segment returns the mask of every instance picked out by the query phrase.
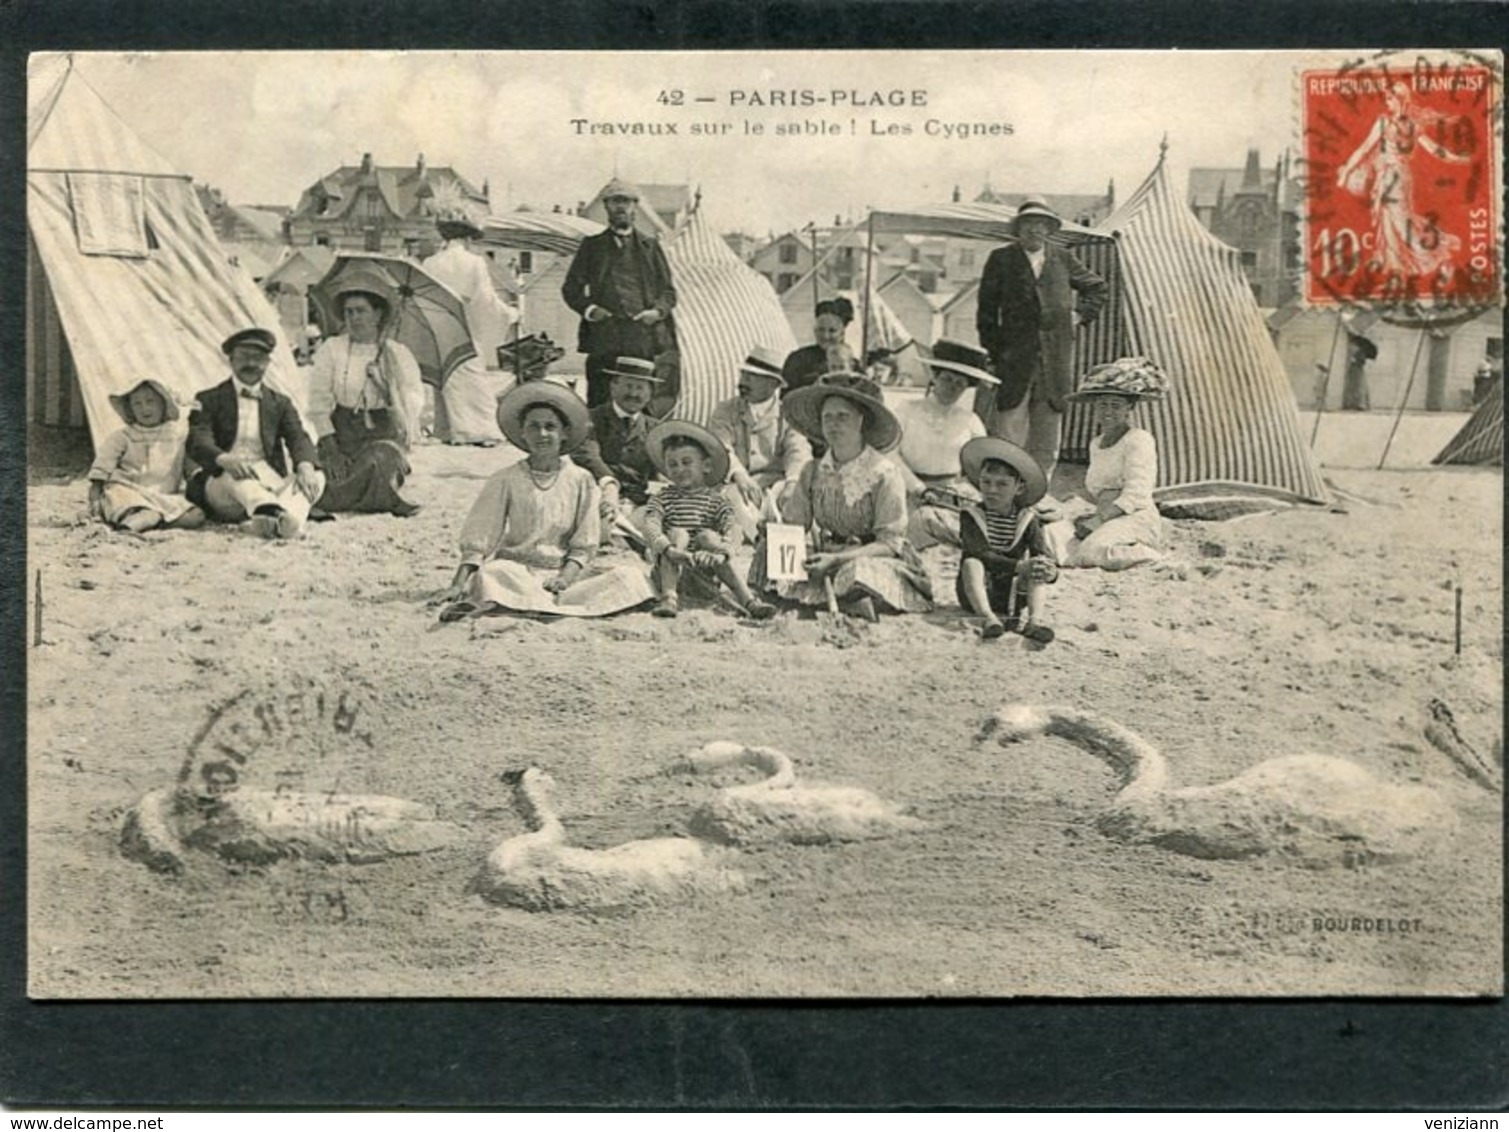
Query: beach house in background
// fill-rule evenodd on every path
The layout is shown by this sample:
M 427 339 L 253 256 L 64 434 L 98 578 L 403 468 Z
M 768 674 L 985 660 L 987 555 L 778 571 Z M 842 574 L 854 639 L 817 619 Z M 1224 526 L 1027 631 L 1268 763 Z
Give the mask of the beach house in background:
M 435 215 L 459 209 L 482 217 L 490 213 L 489 188 L 485 180 L 480 189 L 450 166 L 429 166 L 421 153 L 411 166 L 376 165 L 371 152 L 364 154 L 359 165 L 342 165 L 307 188 L 285 223 L 289 243 L 295 246 L 322 245 L 337 251 L 374 252 L 396 255 L 413 255 L 435 239 Z
M 1238 251 L 1241 265 L 1260 307 L 1272 309 L 1282 306 L 1297 295 L 1300 263 L 1302 185 L 1292 171 L 1287 151 L 1270 167 L 1263 167 L 1259 149 L 1249 147 L 1243 167 L 1195 167 L 1188 172 L 1186 198 L 1197 219 L 1212 234 Z

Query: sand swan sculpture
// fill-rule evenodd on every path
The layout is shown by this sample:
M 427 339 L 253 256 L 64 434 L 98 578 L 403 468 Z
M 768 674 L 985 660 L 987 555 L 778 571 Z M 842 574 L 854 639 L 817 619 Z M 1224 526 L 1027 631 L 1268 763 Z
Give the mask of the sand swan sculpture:
M 241 788 L 219 796 L 203 797 L 177 786 L 150 791 L 126 814 L 121 827 L 121 852 L 159 872 L 181 872 L 190 849 L 234 863 L 260 865 L 286 859 L 305 859 L 331 863 L 364 864 L 441 849 L 462 842 L 466 833 L 457 825 L 438 819 L 434 807 L 390 796 Z
M 723 891 L 742 887 L 743 876 L 721 863 L 719 851 L 695 839 L 667 837 L 637 840 L 602 849 L 566 845 L 564 828 L 552 805 L 553 777 L 536 766 L 503 774 L 503 780 L 514 788 L 516 807 L 531 831 L 505 840 L 492 851 L 471 887 L 490 902 L 513 905 L 533 911 L 565 909 L 626 909 L 706 892 Z
M 672 769 L 700 774 L 735 765 L 758 769 L 767 776 L 758 782 L 728 787 L 694 813 L 689 826 L 694 834 L 715 841 L 742 845 L 777 841 L 810 844 L 864 840 L 924 828 L 923 822 L 902 812 L 902 808 L 858 787 L 799 781 L 790 757 L 771 747 L 750 747 L 730 741 L 716 741 L 692 751 Z
M 1209 859 L 1231 859 L 1273 854 L 1315 865 L 1347 865 L 1409 857 L 1455 824 L 1454 811 L 1429 788 L 1385 783 L 1357 763 L 1335 757 L 1306 754 L 1269 759 L 1226 781 L 1203 787 L 1170 788 L 1167 762 L 1149 742 L 1115 722 L 1072 707 L 1011 704 L 985 719 L 976 741 L 994 738 L 1004 746 L 1042 735 L 1059 736 L 1106 760 L 1120 773 L 1124 786 L 1096 823 L 1101 832 L 1119 841 L 1150 843 L 1186 855 Z

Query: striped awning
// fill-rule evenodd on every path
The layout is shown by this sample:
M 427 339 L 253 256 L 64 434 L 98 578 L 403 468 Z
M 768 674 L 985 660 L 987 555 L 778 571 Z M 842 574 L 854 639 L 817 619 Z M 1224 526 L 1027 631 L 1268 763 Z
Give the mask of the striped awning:
M 573 254 L 582 239 L 603 230 L 604 225 L 588 218 L 562 213 L 515 212 L 486 218 L 480 223 L 484 233 L 475 243 L 521 250 L 568 255 Z
M 1304 439 L 1291 386 L 1240 264 L 1238 251 L 1208 234 L 1169 183 L 1161 161 L 1149 178 L 1100 229 L 1118 239 L 1124 287 L 1122 302 L 1130 352 L 1152 358 L 1169 374 L 1173 386 L 1167 399 L 1141 407 L 1140 420 L 1158 439 L 1160 488 L 1208 483 L 1223 496 L 1247 484 L 1269 497 L 1273 488 L 1298 500 L 1323 501 L 1327 496 L 1320 471 Z
M 1503 465 L 1503 380 L 1500 376 L 1461 429 L 1431 462 L 1436 465 Z
M 677 292 L 676 320 L 681 362 L 681 398 L 675 410 L 676 416 L 706 425 L 714 406 L 737 393 L 737 370 L 753 345 L 763 345 L 785 355 L 797 345 L 780 303 L 768 281 L 738 258 L 724 240 L 709 225 L 699 207 L 665 248 Z

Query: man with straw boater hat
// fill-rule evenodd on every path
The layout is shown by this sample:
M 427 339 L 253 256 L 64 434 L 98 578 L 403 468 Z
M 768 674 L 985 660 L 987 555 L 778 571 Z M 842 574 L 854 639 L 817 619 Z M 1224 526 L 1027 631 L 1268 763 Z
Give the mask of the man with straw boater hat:
M 1107 300 L 1108 284 L 1066 251 L 1049 242 L 1063 222 L 1039 196 L 1023 200 L 1012 223 L 1015 242 L 990 253 L 978 289 L 977 324 L 980 344 L 990 355 L 1000 386 L 980 392 L 975 404 L 990 433 L 1026 448 L 1050 479 L 1057 461 L 1065 399 L 1071 390 L 1076 327 L 1095 320 Z
M 608 217 L 608 230 L 582 239 L 562 287 L 562 295 L 568 306 L 580 316 L 578 349 L 586 355 L 587 403 L 592 409 L 609 401 L 611 378 L 606 369 L 614 356 L 626 355 L 660 361 L 664 395 L 674 401 L 675 385 L 674 365 L 665 356 L 677 346 L 673 314 L 677 299 L 668 263 L 658 241 L 639 232 L 633 224 L 639 199 L 638 190 L 614 177 L 601 195 Z
M 604 540 L 623 503 L 630 509 L 641 506 L 648 501 L 648 486 L 658 473 L 645 445 L 650 429 L 660 422 L 647 411 L 660 380 L 654 361 L 644 358 L 621 356 L 609 360 L 603 371 L 610 381 L 611 400 L 590 410 L 590 430 L 580 447 L 570 453 L 574 461 L 592 473 L 603 496 Z
M 782 354 L 764 345 L 753 346 L 740 366 L 737 379 L 738 396 L 717 404 L 711 415 L 708 428 L 730 451 L 732 481 L 725 493 L 735 513 L 736 525 L 743 537 L 752 542 L 759 519 L 777 519 L 782 499 L 792 491 L 802 470 L 813 457 L 809 441 L 786 418 L 780 393 L 788 386 L 782 372 Z

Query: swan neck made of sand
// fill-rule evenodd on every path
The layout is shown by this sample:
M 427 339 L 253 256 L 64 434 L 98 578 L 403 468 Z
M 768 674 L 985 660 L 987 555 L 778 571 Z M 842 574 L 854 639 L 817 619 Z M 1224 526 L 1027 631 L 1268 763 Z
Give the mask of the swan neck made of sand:
M 557 815 L 550 799 L 551 779 L 543 772 L 533 766 L 523 772 L 514 787 L 516 809 L 529 827 L 531 832 L 526 835 L 531 843 L 541 845 L 562 843 L 564 836 L 564 828 Z
M 734 765 L 747 766 L 757 769 L 767 776 L 759 782 L 742 787 L 729 788 L 736 791 L 751 790 L 789 789 L 795 785 L 796 775 L 792 761 L 783 751 L 768 747 L 753 747 L 726 741 L 719 741 L 708 744 L 687 757 L 696 772 L 706 772 Z
M 1020 739 L 1040 734 L 1064 738 L 1108 761 L 1121 777 L 1122 787 L 1116 801 L 1124 803 L 1148 798 L 1164 793 L 1168 783 L 1168 768 L 1163 756 L 1153 745 L 1129 729 L 1104 717 L 1072 707 L 1058 705 L 1048 706 L 1010 705 L 989 718 L 982 736 L 994 734 L 1003 739 Z

